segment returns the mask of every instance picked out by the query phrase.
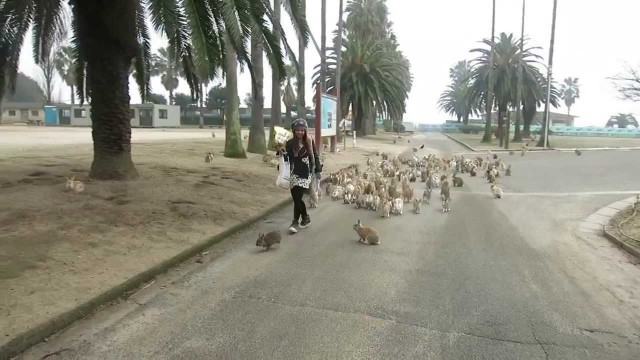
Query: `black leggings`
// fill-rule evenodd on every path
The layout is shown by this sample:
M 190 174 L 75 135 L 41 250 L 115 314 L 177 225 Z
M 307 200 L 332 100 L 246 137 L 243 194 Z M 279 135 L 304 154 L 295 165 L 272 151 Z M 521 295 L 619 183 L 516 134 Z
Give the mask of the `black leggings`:
M 299 220 L 301 216 L 304 218 L 308 216 L 305 204 L 303 200 L 303 195 L 306 193 L 307 189 L 299 186 L 294 186 L 291 190 L 291 194 L 293 199 L 294 205 L 294 220 L 297 221 Z

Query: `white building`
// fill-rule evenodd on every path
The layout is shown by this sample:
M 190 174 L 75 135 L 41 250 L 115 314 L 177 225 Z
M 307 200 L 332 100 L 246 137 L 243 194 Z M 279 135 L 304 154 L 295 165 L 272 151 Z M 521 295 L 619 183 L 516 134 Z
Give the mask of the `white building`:
M 1 113 L 0 118 L 0 123 L 8 124 L 9 123 L 27 123 L 40 122 L 44 121 L 44 115 L 43 102 L 4 102 L 0 104 Z
M 173 105 L 165 105 L 148 103 L 146 104 L 134 104 L 130 105 L 131 127 L 180 127 L 180 107 Z M 57 104 L 45 107 L 45 121 L 47 125 L 91 126 L 91 120 L 90 116 L 91 106 L 87 105 Z

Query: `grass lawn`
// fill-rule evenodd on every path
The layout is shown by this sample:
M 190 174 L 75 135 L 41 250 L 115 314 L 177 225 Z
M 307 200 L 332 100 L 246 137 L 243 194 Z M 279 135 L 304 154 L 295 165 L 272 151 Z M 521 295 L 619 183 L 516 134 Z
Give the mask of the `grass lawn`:
M 611 220 L 610 225 L 613 233 L 621 240 L 633 247 L 640 250 L 640 207 L 636 207 L 635 216 L 632 205 L 626 209 L 620 212 Z M 624 222 L 621 227 L 620 224 L 621 222 Z

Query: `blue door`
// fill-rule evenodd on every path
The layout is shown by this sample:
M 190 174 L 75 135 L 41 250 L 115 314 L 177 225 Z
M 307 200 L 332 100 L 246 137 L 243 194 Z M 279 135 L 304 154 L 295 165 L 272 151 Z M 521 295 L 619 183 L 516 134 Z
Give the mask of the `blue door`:
M 45 106 L 44 109 L 45 121 L 45 125 L 58 125 L 58 115 L 57 110 L 55 106 Z

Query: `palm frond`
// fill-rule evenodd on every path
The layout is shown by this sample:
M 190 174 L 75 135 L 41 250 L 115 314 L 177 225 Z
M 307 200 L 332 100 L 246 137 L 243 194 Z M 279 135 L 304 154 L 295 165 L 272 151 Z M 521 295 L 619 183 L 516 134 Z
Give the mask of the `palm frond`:
M 0 27 L 3 32 L 0 39 L 0 69 L 5 70 L 0 72 L 0 99 L 3 97 L 6 86 L 8 85 L 10 91 L 15 91 L 15 82 L 18 72 L 19 58 L 24 39 L 34 16 L 34 6 L 32 1 L 24 0 L 16 0 L 18 1 L 5 2 L 0 10 Z
M 194 64 L 193 53 L 193 48 L 191 42 L 191 35 L 189 29 L 189 24 L 181 6 L 182 2 L 178 0 L 147 0 L 150 18 L 155 30 L 164 34 L 168 40 L 168 47 L 175 49 L 177 56 L 181 62 L 185 79 L 190 88 L 191 92 L 192 98 L 199 98 L 200 94 L 198 75 Z
M 32 51 L 35 63 L 39 64 L 49 56 L 52 45 L 56 42 L 60 42 L 66 35 L 65 10 L 62 0 L 43 0 L 34 2 L 34 14 L 32 39 L 33 47 Z
M 81 106 L 89 95 L 90 97 L 90 89 L 86 88 L 85 84 L 86 72 L 85 73 L 86 65 L 86 56 L 84 52 L 84 48 L 81 44 L 82 40 L 82 35 L 80 31 L 76 6 L 72 6 L 73 17 L 72 24 L 72 31 L 73 35 L 70 47 L 70 54 L 72 56 L 74 66 L 73 70 L 74 74 L 74 80 L 76 84 L 76 91 L 80 101 Z
M 135 66 L 135 76 L 142 102 L 146 101 L 147 97 L 151 92 L 150 76 L 151 62 L 152 57 L 151 52 L 150 36 L 148 27 L 146 21 L 146 14 L 143 4 L 138 0 L 136 6 L 136 35 L 140 48 L 133 60 L 134 68 Z
M 223 61 L 221 48 L 213 15 L 208 2 L 193 0 L 184 0 L 185 11 L 190 27 L 194 53 L 194 64 L 201 81 L 206 81 L 213 80 L 217 75 L 218 69 L 222 67 Z

